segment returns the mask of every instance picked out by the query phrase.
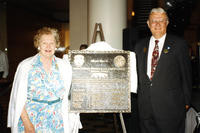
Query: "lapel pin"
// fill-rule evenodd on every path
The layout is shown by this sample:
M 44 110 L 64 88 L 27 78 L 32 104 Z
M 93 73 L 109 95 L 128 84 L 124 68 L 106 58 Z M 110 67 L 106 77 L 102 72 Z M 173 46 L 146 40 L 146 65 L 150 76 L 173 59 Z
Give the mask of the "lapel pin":
M 168 48 L 164 49 L 164 53 L 167 54 L 169 52 L 170 48 L 171 47 L 166 47 Z

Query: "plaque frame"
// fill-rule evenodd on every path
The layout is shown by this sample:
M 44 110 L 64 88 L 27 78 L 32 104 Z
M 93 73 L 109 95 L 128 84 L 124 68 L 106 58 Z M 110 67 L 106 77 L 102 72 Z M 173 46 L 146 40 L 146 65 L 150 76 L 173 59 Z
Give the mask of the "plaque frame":
M 131 89 L 130 76 L 130 52 L 122 50 L 108 51 L 100 51 L 78 50 L 69 50 L 69 60 L 72 66 L 72 82 L 70 96 L 70 108 L 69 106 L 71 112 L 88 113 L 116 113 L 120 112 L 125 113 L 131 113 L 130 87 Z M 114 77 L 110 77 L 107 75 L 114 75 Z M 97 66 L 90 66 L 95 64 L 98 64 Z M 114 61 L 110 64 L 111 59 Z M 106 65 L 110 67 L 105 68 Z M 113 85 L 114 87 L 108 88 Z M 118 76 L 123 78 L 117 78 Z M 98 66 L 101 63 L 100 67 Z M 108 77 L 105 79 L 103 78 Z

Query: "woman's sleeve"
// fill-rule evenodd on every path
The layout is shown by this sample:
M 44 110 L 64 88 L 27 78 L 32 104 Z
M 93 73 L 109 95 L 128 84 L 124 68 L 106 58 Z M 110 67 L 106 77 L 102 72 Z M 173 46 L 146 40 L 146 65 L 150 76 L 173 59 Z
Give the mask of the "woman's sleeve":
M 13 130 L 15 131 L 17 127 L 18 122 L 23 108 L 27 97 L 27 78 L 28 68 L 23 65 L 20 63 L 17 69 L 15 74 L 13 83 L 10 98 L 8 111 L 8 115 L 7 126 L 12 128 L 11 129 L 13 132 Z

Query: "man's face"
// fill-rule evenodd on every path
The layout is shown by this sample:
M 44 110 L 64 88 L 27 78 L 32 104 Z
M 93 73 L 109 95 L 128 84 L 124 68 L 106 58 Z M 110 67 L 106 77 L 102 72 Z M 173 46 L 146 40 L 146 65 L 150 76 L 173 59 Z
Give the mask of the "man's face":
M 147 22 L 148 26 L 150 29 L 153 36 L 157 39 L 161 38 L 166 32 L 168 23 L 167 17 L 165 13 L 154 12 L 152 13 L 151 13 L 148 21 Z

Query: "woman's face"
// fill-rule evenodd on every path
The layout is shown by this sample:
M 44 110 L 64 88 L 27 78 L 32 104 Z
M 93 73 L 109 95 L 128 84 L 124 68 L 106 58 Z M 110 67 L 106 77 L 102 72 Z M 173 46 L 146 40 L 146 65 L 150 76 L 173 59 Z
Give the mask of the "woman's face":
M 54 55 L 56 47 L 56 41 L 53 35 L 51 34 L 46 34 L 42 35 L 39 41 L 39 47 L 40 51 L 39 52 L 41 56 L 46 58 L 50 58 Z

